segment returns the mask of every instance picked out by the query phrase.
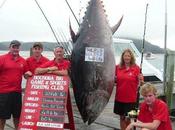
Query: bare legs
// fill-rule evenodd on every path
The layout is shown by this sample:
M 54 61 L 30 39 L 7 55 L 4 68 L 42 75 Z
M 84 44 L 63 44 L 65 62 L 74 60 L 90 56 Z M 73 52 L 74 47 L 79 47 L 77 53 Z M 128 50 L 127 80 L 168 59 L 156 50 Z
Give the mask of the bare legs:
M 4 130 L 5 122 L 7 121 L 4 119 L 0 119 L 0 130 Z
M 126 128 L 130 123 L 130 119 L 126 118 L 124 117 L 126 116 L 120 116 L 120 124 L 121 130 L 125 130 Z

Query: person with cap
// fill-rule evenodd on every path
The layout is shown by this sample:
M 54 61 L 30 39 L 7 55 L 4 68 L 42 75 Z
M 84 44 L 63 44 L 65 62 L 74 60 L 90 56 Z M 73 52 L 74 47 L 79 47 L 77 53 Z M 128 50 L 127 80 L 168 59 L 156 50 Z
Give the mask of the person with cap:
M 36 68 L 43 64 L 44 64 L 44 63 L 49 61 L 50 60 L 42 55 L 43 50 L 43 46 L 42 43 L 38 42 L 35 42 L 32 47 L 32 56 L 30 56 L 30 57 L 26 59 L 27 64 L 29 68 L 29 71 L 32 73 L 28 73 L 28 76 L 32 76 L 34 73 Z
M 19 41 L 15 40 L 12 40 L 9 46 L 9 52 L 6 54 L 0 56 L 0 130 L 3 130 L 6 122 L 6 120 L 11 118 L 11 114 L 13 117 L 13 121 L 15 128 L 16 129 L 17 129 L 19 121 L 20 113 L 21 113 L 22 95 L 21 96 L 22 89 L 21 84 L 22 80 L 22 76 L 26 74 L 28 70 L 27 64 L 24 58 L 23 58 L 19 55 L 20 47 L 21 43 Z
M 65 76 L 68 75 L 68 71 L 70 64 L 70 62 L 68 60 L 64 59 L 64 48 L 61 46 L 57 46 L 54 48 L 54 52 L 55 58 L 53 60 L 49 61 L 44 64 L 40 66 L 38 66 L 40 67 L 36 69 L 35 74 L 43 74 L 48 73 L 57 75 L 61 76 Z

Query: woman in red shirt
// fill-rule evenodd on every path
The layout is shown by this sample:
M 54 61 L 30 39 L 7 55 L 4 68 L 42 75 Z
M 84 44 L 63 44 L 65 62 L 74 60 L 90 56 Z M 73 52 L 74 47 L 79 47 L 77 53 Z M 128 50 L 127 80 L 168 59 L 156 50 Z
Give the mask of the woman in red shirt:
M 126 115 L 127 117 L 127 113 L 135 108 L 137 96 L 137 89 L 139 85 L 140 82 L 143 82 L 143 76 L 144 75 L 140 74 L 140 69 L 138 65 L 136 65 L 134 55 L 130 49 L 126 49 L 122 54 L 120 64 L 116 66 L 116 92 L 114 108 L 114 113 L 120 115 L 120 124 L 121 130 L 125 130 L 128 125 L 129 125 L 130 121 L 129 119 L 125 118 Z
M 149 83 L 147 83 L 141 87 L 141 94 L 144 98 L 144 102 L 142 104 L 141 102 L 140 110 L 137 122 L 133 122 L 125 129 L 127 130 L 131 130 L 134 126 L 137 127 L 141 128 L 141 130 L 172 130 L 172 128 L 169 115 L 169 111 L 167 105 L 163 101 L 156 98 L 157 92 L 156 88 L 151 84 Z

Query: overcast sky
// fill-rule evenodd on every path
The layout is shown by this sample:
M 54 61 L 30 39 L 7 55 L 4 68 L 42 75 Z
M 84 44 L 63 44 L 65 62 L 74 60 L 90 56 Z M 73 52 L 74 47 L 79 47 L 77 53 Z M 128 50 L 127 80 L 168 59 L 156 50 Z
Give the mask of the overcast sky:
M 145 39 L 153 44 L 164 47 L 164 39 L 165 17 L 165 0 L 103 0 L 106 11 L 110 25 L 112 26 L 117 23 L 120 17 L 124 15 L 123 21 L 119 29 L 114 35 L 121 37 L 126 37 L 143 38 L 144 22 L 146 6 L 147 2 L 149 4 L 148 9 L 148 13 L 146 31 L 146 35 Z M 6 41 L 10 40 L 17 39 L 21 41 L 56 41 L 47 23 L 36 4 L 34 0 L 6 0 L 5 4 L 0 8 L 0 41 Z M 57 34 L 63 33 L 66 35 L 58 38 L 61 40 L 70 38 L 69 31 L 69 17 L 72 23 L 74 31 L 78 31 L 78 26 L 67 5 L 66 4 L 65 0 L 38 0 L 38 2 L 42 8 L 54 29 Z M 168 24 L 167 47 L 175 50 L 175 17 L 173 13 L 175 12 L 175 0 L 167 0 L 168 14 Z M 68 0 L 77 17 L 80 21 L 85 12 L 88 0 Z M 4 0 L 0 0 L 0 5 L 2 4 Z

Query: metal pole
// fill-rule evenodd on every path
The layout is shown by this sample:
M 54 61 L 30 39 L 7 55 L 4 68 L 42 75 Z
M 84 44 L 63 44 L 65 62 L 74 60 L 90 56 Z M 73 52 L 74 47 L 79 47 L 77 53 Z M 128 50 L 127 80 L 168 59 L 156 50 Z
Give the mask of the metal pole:
M 0 5 L 0 8 L 2 8 L 6 2 L 8 0 L 4 0 Z
M 68 54 L 69 56 L 69 52 L 70 53 L 65 44 L 66 44 L 67 41 L 64 39 L 60 33 L 61 32 L 57 32 L 59 33 L 59 36 L 58 36 L 60 40 L 61 38 L 62 42 L 60 42 L 61 46 L 63 46 L 67 56 Z
M 64 49 L 66 54 L 68 54 L 68 52 L 64 45 L 64 40 L 60 38 L 60 34 L 59 36 L 58 33 L 55 32 L 58 37 L 59 41 L 60 39 L 59 45 L 61 45 Z
M 143 37 L 142 46 L 141 59 L 140 70 L 141 68 L 140 72 L 142 73 L 142 69 L 143 59 L 144 50 L 145 44 L 145 40 L 146 28 L 147 16 L 148 4 L 147 2 L 146 7 L 145 17 L 144 28 L 144 32 Z
M 70 50 L 68 44 L 68 40 L 64 34 L 63 30 L 61 28 L 59 32 L 60 32 L 60 34 L 64 40 L 65 41 L 66 41 L 65 47 L 66 47 L 69 53 L 70 56 L 72 50 Z
M 146 28 L 147 16 L 148 4 L 147 2 L 146 8 L 145 17 L 144 28 L 144 32 L 143 37 L 142 46 L 141 59 L 140 69 L 140 73 L 142 73 L 142 69 L 143 59 L 144 48 L 145 44 L 145 40 Z M 139 92 L 140 88 L 140 84 L 137 91 L 137 97 L 136 108 L 137 110 L 139 106 L 139 102 L 140 94 Z
M 143 38 L 142 45 L 141 59 L 140 69 L 140 73 L 142 73 L 142 69 L 143 59 L 143 55 L 144 51 L 145 41 L 146 27 L 147 17 L 148 3 L 147 2 L 146 7 L 145 15 L 144 28 Z M 140 85 L 142 84 L 139 84 L 137 91 L 136 107 L 135 108 L 136 114 L 138 112 L 139 106 L 140 92 L 139 94 L 140 89 Z M 132 128 L 135 130 L 136 130 L 136 127 Z M 136 118 L 134 120 L 136 123 Z
M 164 37 L 164 66 L 163 79 L 164 93 L 165 95 L 166 91 L 167 83 L 166 79 L 167 71 L 166 73 L 167 69 L 166 71 L 167 67 L 167 0 L 165 0 L 165 28 L 164 32 L 165 30 Z
M 65 0 L 68 6 L 74 17 L 78 25 L 80 26 L 80 23 L 78 21 L 77 16 L 76 18 L 75 14 L 72 9 L 70 5 L 67 0 Z

